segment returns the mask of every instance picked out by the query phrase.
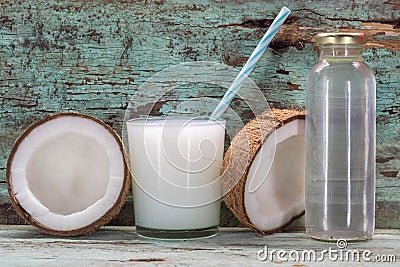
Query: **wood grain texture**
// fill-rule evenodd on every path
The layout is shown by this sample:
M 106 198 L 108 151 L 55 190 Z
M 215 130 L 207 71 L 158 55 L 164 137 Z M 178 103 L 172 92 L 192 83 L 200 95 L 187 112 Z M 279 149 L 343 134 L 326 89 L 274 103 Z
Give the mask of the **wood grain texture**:
M 398 0 L 358 1 L 335 1 L 333 5 L 325 1 L 264 1 L 260 0 L 232 1 L 199 0 L 195 2 L 182 0 L 158 1 L 136 1 L 120 0 L 78 1 L 0 0 L 0 219 L 0 223 L 21 223 L 10 208 L 5 186 L 5 168 L 7 159 L 15 139 L 29 124 L 48 114 L 60 111 L 75 111 L 89 114 L 103 120 L 117 131 L 121 132 L 124 113 L 130 99 L 144 81 L 162 69 L 184 62 L 203 61 L 214 61 L 240 68 L 252 51 L 283 4 L 292 9 L 292 13 L 250 76 L 260 88 L 272 107 L 283 108 L 304 108 L 305 98 L 305 83 L 308 70 L 317 62 L 318 54 L 314 41 L 315 33 L 323 31 L 365 31 L 369 36 L 364 60 L 375 70 L 377 82 L 377 227 L 400 227 L 399 213 L 400 207 L 400 56 L 400 4 Z M 223 95 L 223 89 L 200 88 L 190 91 L 178 90 L 168 95 L 173 101 L 203 96 L 217 99 Z M 235 109 L 245 122 L 252 116 L 238 100 Z M 131 212 L 124 211 L 114 222 L 129 225 L 132 221 Z M 171 104 L 162 100 L 157 107 L 159 113 L 171 111 Z M 138 108 L 153 105 L 145 100 L 137 104 Z
M 305 250 L 314 250 L 317 256 L 321 255 L 322 250 L 338 250 L 335 243 L 318 242 L 308 239 L 303 232 L 280 233 L 269 236 L 262 236 L 244 229 L 233 228 L 221 229 L 216 237 L 198 240 L 178 241 L 159 241 L 140 238 L 135 233 L 134 227 L 107 227 L 101 229 L 91 236 L 78 238 L 55 238 L 43 235 L 29 227 L 17 227 L 3 226 L 0 230 L 0 246 L 1 266 L 54 266 L 131 266 L 138 263 L 148 266 L 304 266 L 365 266 L 377 266 L 383 263 L 364 261 L 360 255 L 360 261 L 351 262 L 351 255 L 348 261 L 333 258 L 337 254 L 332 254 L 332 261 L 327 252 L 323 260 L 317 261 L 295 261 L 289 260 L 289 254 L 293 250 L 301 252 Z M 366 242 L 350 243 L 344 251 L 371 251 L 369 256 L 372 261 L 377 256 L 384 256 L 392 261 L 382 266 L 396 266 L 400 259 L 399 255 L 400 247 L 400 232 L 396 230 L 379 230 L 375 236 L 374 240 Z M 257 257 L 257 252 L 263 249 L 268 246 L 269 255 L 273 256 L 272 260 L 261 261 Z M 283 250 L 288 253 L 282 256 L 282 261 L 271 251 Z M 341 259 L 346 259 L 344 255 Z

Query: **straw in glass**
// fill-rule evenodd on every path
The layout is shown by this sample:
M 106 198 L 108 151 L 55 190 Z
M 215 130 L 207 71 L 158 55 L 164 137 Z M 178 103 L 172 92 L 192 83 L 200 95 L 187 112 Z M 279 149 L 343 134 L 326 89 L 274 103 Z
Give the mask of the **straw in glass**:
M 284 22 L 290 13 L 291 11 L 287 7 L 283 7 L 277 16 L 272 23 L 270 27 L 257 46 L 229 88 L 211 115 L 209 119 L 212 120 L 218 120 L 226 110 L 228 106 L 231 102 L 238 91 L 248 76 L 251 72 L 262 55 Z

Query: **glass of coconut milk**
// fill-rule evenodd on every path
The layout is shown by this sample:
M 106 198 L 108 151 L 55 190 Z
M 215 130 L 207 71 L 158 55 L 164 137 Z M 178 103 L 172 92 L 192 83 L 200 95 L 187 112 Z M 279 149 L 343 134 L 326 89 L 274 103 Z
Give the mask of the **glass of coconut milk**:
M 220 210 L 221 189 L 219 179 L 223 158 L 225 130 L 225 121 L 221 120 L 216 121 L 205 118 L 140 118 L 127 121 L 127 127 L 131 168 L 133 179 L 133 188 L 135 219 L 137 234 L 144 237 L 163 239 L 184 239 L 208 237 L 216 234 L 218 230 Z

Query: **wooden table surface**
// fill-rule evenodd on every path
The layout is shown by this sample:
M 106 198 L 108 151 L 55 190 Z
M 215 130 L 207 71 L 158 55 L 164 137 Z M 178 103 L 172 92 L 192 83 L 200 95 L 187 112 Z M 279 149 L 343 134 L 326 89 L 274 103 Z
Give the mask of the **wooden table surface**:
M 141 238 L 136 235 L 134 227 L 106 227 L 99 230 L 91 236 L 63 238 L 44 235 L 36 230 L 29 226 L 0 226 L 0 266 L 127 266 L 139 264 L 149 266 L 174 266 L 178 265 L 189 266 L 253 266 L 257 265 L 270 266 L 319 266 L 323 265 L 336 266 L 396 266 L 400 261 L 400 230 L 377 230 L 373 240 L 365 242 L 348 243 L 346 248 L 338 249 L 337 244 L 317 241 L 308 239 L 303 231 L 279 233 L 263 236 L 243 228 L 222 228 L 217 237 L 187 241 L 161 241 Z M 304 262 L 302 258 L 304 251 L 309 252 L 313 250 L 316 254 L 315 260 L 308 260 L 307 253 Z M 351 261 L 356 258 L 346 252 L 359 251 L 360 261 Z M 332 251 L 331 255 L 325 252 L 323 260 L 318 260 L 323 250 Z M 267 246 L 269 257 L 264 261 L 259 259 L 265 257 L 264 251 Z M 378 264 L 379 260 L 392 261 Z

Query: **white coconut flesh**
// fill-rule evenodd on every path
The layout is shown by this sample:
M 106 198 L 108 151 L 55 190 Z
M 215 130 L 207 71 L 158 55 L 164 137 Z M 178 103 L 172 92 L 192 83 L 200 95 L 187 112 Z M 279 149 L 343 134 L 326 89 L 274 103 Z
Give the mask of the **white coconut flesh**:
M 301 119 L 297 119 L 280 127 L 269 136 L 267 138 L 256 155 L 249 169 L 245 185 L 244 200 L 245 209 L 250 222 L 258 228 L 264 231 L 268 231 L 282 227 L 304 211 L 305 146 L 305 136 L 304 138 L 305 121 Z M 276 149 L 273 148 L 276 141 Z
M 97 221 L 112 208 L 124 190 L 126 171 L 121 145 L 112 133 L 103 125 L 96 121 L 80 116 L 59 116 L 38 125 L 29 132 L 19 144 L 12 158 L 9 181 L 14 197 L 23 210 L 29 215 L 30 219 L 49 229 L 56 231 L 69 231 L 83 228 Z

